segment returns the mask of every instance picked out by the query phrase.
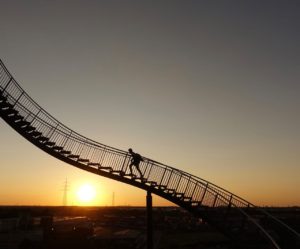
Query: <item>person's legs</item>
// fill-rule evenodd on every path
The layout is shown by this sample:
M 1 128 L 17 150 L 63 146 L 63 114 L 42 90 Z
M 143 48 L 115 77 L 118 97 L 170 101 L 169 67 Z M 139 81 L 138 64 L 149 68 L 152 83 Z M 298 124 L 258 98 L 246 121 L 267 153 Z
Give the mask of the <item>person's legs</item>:
M 141 179 L 143 178 L 143 175 L 139 167 L 140 166 L 136 166 L 137 169 L 140 175 Z
M 132 162 L 129 166 L 131 174 L 132 175 L 133 175 L 133 171 L 132 166 L 135 166 L 140 175 L 140 178 L 143 179 L 143 175 L 139 167 L 140 166 L 133 163 Z
M 133 164 L 132 164 L 129 165 L 130 173 L 132 176 L 133 174 L 132 168 Z

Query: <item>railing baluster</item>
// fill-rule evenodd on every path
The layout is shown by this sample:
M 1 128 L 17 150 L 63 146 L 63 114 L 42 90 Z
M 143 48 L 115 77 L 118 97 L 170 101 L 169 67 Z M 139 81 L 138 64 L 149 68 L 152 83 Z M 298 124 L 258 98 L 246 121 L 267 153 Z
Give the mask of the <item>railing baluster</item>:
M 71 135 L 73 131 L 71 130 L 69 135 L 65 135 L 65 139 L 63 143 L 62 147 L 65 147 L 66 144 L 71 136 Z
M 100 153 L 100 158 L 99 162 L 100 166 L 103 166 L 103 162 L 107 148 L 108 147 L 104 147 L 104 151 L 103 149 L 101 155 Z
M 192 192 L 191 195 L 192 201 L 194 198 L 193 199 L 194 195 L 196 188 L 197 184 L 198 183 L 194 182 L 194 187 Z
M 163 174 L 160 181 L 159 185 L 161 185 L 165 175 L 167 168 L 165 166 Z
M 208 185 L 208 183 L 207 183 L 205 188 L 204 191 L 204 192 L 200 201 L 200 203 L 201 205 L 205 197 L 207 191 Z
M 177 191 L 177 190 L 181 181 L 182 177 L 182 175 L 180 175 L 179 180 L 178 179 L 175 189 L 176 193 Z
M 54 126 L 51 127 L 55 129 L 51 129 L 46 136 L 49 138 L 49 141 L 55 133 L 55 132 L 57 129 L 59 125 L 59 123 L 57 123 L 56 127 L 52 127 Z M 51 136 L 50 134 L 51 132 Z
M 191 176 L 190 175 L 187 181 L 189 182 L 187 182 L 185 190 L 183 192 L 185 196 L 187 190 L 190 183 Z
M 41 111 L 42 110 L 41 107 L 37 113 L 36 113 L 31 121 L 31 123 L 34 121 Z
M 212 207 L 216 207 L 215 206 L 218 196 L 218 194 L 215 194 L 215 196 Z
M 154 166 L 154 164 L 150 164 L 151 166 L 150 165 L 150 170 L 148 171 L 148 175 L 144 177 L 147 179 L 149 179 L 149 177 Z
M 127 159 L 129 155 L 128 154 L 127 152 L 126 155 L 125 155 L 121 170 L 125 175 L 127 170 L 128 166 L 128 162 Z
M 173 173 L 173 168 L 170 172 L 169 170 L 170 174 L 169 177 L 167 181 L 166 186 L 168 187 L 170 179 Z
M 12 107 L 16 107 L 15 106 L 19 101 L 21 97 L 22 97 L 25 92 L 23 91 L 16 100 Z
M 12 81 L 13 80 L 13 76 L 12 78 L 11 76 L 8 82 L 3 89 L 3 91 L 4 93 L 6 89 Z

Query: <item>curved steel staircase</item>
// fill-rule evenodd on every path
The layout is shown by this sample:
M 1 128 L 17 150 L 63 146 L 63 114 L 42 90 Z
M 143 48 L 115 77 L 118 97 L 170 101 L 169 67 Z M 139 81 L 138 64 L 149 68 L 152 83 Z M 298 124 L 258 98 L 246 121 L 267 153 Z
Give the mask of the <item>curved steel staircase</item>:
M 0 61 L 0 116 L 21 135 L 35 145 L 49 154 L 67 163 L 84 170 L 147 190 L 168 200 L 182 207 L 207 222 L 221 231 L 236 242 L 236 248 L 291 249 L 300 248 L 300 235 L 291 228 L 278 219 L 243 199 L 205 180 L 182 171 L 147 158 L 139 165 L 144 177 L 144 181 L 134 175 L 129 174 L 130 155 L 126 152 L 94 141 L 79 134 L 62 124 L 37 104 L 20 86 L 8 71 L 2 61 Z

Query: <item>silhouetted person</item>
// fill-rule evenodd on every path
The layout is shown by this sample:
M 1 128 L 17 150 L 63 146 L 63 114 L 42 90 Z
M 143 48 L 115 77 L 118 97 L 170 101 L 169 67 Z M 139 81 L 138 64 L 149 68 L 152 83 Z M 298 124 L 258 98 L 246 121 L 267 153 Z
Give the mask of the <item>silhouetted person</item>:
M 144 160 L 143 159 L 140 154 L 133 152 L 132 148 L 128 149 L 130 155 L 132 156 L 130 165 L 129 166 L 131 174 L 133 175 L 132 166 L 135 166 L 140 175 L 141 179 L 143 179 L 143 175 L 139 167 L 140 162 Z

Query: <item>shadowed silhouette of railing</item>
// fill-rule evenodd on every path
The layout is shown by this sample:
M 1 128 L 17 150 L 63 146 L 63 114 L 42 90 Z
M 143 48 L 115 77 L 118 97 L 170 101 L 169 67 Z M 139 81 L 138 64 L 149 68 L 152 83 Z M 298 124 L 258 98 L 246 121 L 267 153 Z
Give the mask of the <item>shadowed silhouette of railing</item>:
M 126 183 L 151 192 L 164 198 L 186 209 L 237 241 L 237 245 L 243 244 L 242 248 L 274 248 L 291 249 L 299 248 L 300 235 L 281 221 L 258 207 L 214 184 L 195 176 L 145 157 L 140 166 L 144 179 L 135 176 L 130 173 L 129 167 L 131 156 L 125 151 L 114 148 L 92 140 L 79 134 L 67 127 L 52 116 L 42 108 L 25 92 L 8 71 L 1 60 L 0 62 L 0 113 L 2 118 L 21 135 L 38 147 L 53 156 L 67 163 L 87 171 L 122 182 Z

